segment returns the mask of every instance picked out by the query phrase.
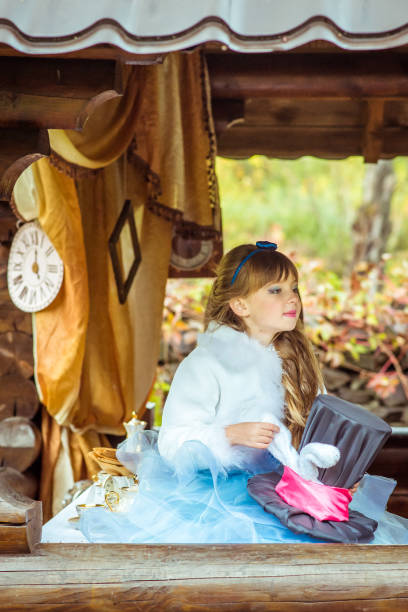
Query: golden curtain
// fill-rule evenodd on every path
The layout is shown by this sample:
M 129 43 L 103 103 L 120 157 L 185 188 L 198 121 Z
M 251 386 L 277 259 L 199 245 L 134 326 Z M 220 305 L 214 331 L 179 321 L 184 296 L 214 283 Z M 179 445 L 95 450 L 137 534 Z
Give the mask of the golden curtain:
M 199 52 L 188 54 L 170 54 L 161 65 L 126 67 L 123 72 L 124 94 L 105 103 L 90 117 L 82 131 L 49 130 L 52 156 L 37 162 L 31 169 L 34 179 L 38 219 L 64 261 L 65 275 L 62 289 L 53 304 L 35 315 L 35 367 L 39 392 L 50 416 L 60 427 L 59 431 L 44 419 L 45 448 L 53 448 L 52 459 L 44 464 L 48 478 L 43 480 L 42 498 L 50 497 L 50 470 L 54 473 L 54 497 L 60 497 L 68 485 L 96 470 L 86 454 L 93 446 L 109 444 L 104 434 L 123 434 L 123 421 L 129 419 L 132 411 L 141 412 L 154 379 L 159 349 L 163 301 L 170 257 L 173 222 L 182 218 L 199 225 L 212 226 L 217 212 L 217 198 L 214 168 L 214 136 L 211 119 L 208 81 L 204 61 Z M 113 271 L 108 251 L 108 241 L 126 199 L 131 199 L 142 259 L 125 305 L 119 304 Z M 133 257 L 129 234 L 123 231 L 119 248 L 126 268 Z M 15 189 L 17 205 L 25 199 Z M 53 445 L 49 439 L 52 434 L 58 441 Z

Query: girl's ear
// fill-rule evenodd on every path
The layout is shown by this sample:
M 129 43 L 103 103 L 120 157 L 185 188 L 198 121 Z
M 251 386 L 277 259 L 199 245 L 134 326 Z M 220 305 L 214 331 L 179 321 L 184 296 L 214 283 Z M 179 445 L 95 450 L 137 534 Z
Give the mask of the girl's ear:
M 239 317 L 243 317 L 247 316 L 248 312 L 247 304 L 245 299 L 241 297 L 235 297 L 230 300 L 229 303 L 231 310 Z

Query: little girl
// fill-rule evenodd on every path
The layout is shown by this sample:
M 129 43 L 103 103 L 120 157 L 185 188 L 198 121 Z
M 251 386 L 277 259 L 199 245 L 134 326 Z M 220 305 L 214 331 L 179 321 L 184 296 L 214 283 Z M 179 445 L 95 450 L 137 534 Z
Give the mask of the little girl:
M 205 332 L 199 337 L 198 345 L 178 367 L 164 408 L 162 426 L 157 440 L 156 432 L 142 432 L 128 439 L 118 448 L 116 457 L 139 477 L 139 493 L 128 512 L 112 514 L 99 510 L 81 515 L 81 529 L 90 541 L 109 542 L 182 543 L 263 542 L 317 542 L 311 535 L 295 534 L 273 515 L 267 513 L 247 493 L 247 482 L 251 475 L 269 472 L 282 463 L 306 478 L 316 480 L 316 465 L 327 468 L 338 460 L 338 451 L 333 446 L 316 444 L 307 457 L 296 451 L 311 407 L 316 395 L 324 391 L 322 376 L 310 343 L 304 333 L 302 302 L 299 294 L 297 269 L 290 259 L 278 251 L 275 243 L 259 242 L 236 247 L 223 257 L 209 297 L 205 315 Z M 329 457 L 320 453 L 329 450 Z
M 299 443 L 306 419 L 316 394 L 324 390 L 320 369 L 310 344 L 303 330 L 303 312 L 298 287 L 298 272 L 292 261 L 277 250 L 274 243 L 259 242 L 255 245 L 242 245 L 232 250 L 222 259 L 207 305 L 205 316 L 206 332 L 199 339 L 197 348 L 183 361 L 176 372 L 164 410 L 158 444 L 161 455 L 171 462 L 185 442 L 195 440 L 205 445 L 225 468 L 248 466 L 248 459 L 261 453 L 248 453 L 243 447 L 251 449 L 268 449 L 279 431 L 283 437 L 283 422 L 289 427 L 295 447 Z M 275 457 L 284 459 L 275 444 L 273 448 Z

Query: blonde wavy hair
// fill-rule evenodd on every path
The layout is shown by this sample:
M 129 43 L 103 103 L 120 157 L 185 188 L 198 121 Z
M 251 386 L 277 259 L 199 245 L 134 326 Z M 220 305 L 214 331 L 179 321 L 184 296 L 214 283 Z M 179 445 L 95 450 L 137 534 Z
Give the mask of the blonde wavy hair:
M 217 269 L 217 276 L 212 287 L 205 310 L 205 330 L 211 321 L 227 325 L 238 331 L 246 331 L 245 322 L 234 313 L 229 304 L 232 298 L 246 297 L 269 283 L 283 281 L 292 276 L 297 283 L 299 274 L 294 263 L 281 252 L 270 249 L 260 249 L 244 263 L 232 285 L 231 280 L 241 261 L 251 252 L 257 249 L 255 245 L 246 244 L 236 247 L 224 255 Z M 281 332 L 270 339 L 282 359 L 283 373 L 282 382 L 285 389 L 285 421 L 292 433 L 293 444 L 298 447 L 310 408 L 319 390 L 324 391 L 322 374 L 311 344 L 304 332 L 303 317 L 303 307 L 300 299 L 301 312 L 294 330 Z

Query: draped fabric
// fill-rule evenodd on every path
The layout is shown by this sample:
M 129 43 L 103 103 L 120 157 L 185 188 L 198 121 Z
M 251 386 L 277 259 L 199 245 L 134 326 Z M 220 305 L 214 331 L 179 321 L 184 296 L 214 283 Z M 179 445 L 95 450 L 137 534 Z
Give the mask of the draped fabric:
M 169 54 L 163 64 L 147 66 L 135 66 L 131 72 L 127 67 L 122 76 L 125 89 L 123 97 L 110 99 L 96 110 L 88 120 L 82 132 L 70 130 L 49 130 L 50 141 L 53 151 L 69 163 L 91 169 L 96 169 L 107 166 L 118 158 L 131 145 L 129 156 L 131 160 L 137 158 L 138 172 L 142 172 L 147 180 L 150 200 L 158 200 L 167 210 L 167 215 L 173 220 L 181 217 L 197 224 L 207 226 L 213 225 L 218 206 L 218 195 L 214 168 L 215 152 L 215 136 L 211 113 L 211 103 L 208 77 L 204 57 L 198 52 L 188 54 Z M 144 161 L 146 165 L 140 165 L 140 160 Z
M 177 223 L 184 222 L 211 230 L 219 217 L 218 198 L 214 168 L 215 145 L 206 68 L 200 52 L 188 54 L 170 54 L 161 65 L 124 67 L 120 76 L 123 84 L 123 95 L 111 98 L 95 110 L 81 131 L 49 130 L 52 154 L 30 167 L 16 185 L 14 196 L 18 209 L 27 213 L 35 199 L 36 216 L 64 261 L 65 273 L 62 290 L 50 306 L 34 315 L 35 376 L 40 397 L 54 423 L 43 426 L 44 448 L 54 449 L 41 483 L 43 500 L 54 490 L 53 510 L 57 509 L 56 490 L 65 490 L 77 480 L 92 474 L 98 468 L 86 456 L 93 446 L 109 445 L 106 434 L 124 434 L 122 422 L 129 419 L 132 412 L 142 413 L 154 379 L 159 350 L 162 308 L 170 258 L 172 234 Z M 141 262 L 125 304 L 119 303 L 115 279 L 108 249 L 108 241 L 126 199 L 130 198 L 141 252 Z M 125 277 L 133 259 L 130 233 L 123 230 L 118 245 Z M 54 474 L 53 486 L 50 471 Z
M 51 166 L 47 158 L 43 158 L 33 166 L 33 173 L 37 191 L 37 216 L 43 229 L 64 261 L 64 282 L 58 295 L 49 307 L 34 315 L 35 355 L 35 373 L 40 399 L 59 424 L 67 424 L 70 419 L 70 407 L 76 402 L 79 392 L 89 312 L 88 281 L 81 216 L 74 181 Z

